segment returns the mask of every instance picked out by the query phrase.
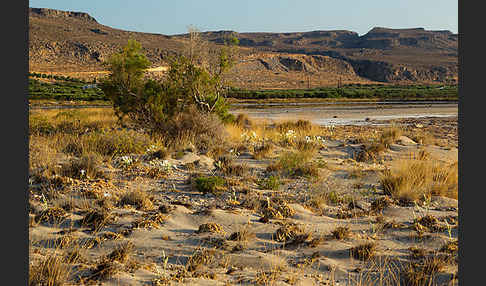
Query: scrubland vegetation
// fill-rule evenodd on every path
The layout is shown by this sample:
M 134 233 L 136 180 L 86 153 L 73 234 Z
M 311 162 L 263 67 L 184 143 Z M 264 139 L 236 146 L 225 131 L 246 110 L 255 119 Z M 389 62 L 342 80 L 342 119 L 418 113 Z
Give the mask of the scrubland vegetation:
M 441 147 L 424 143 L 404 145 L 402 136 L 410 133 L 400 126 L 363 128 L 349 131 L 347 126 L 317 126 L 306 120 L 273 122 L 256 121 L 243 114 L 233 118 L 225 107 L 225 93 L 220 88 L 218 74 L 193 65 L 190 59 L 179 58 L 172 63 L 173 80 L 158 82 L 144 79 L 141 74 L 129 78 L 122 62 L 127 57 L 139 57 L 137 44 L 132 42 L 122 53 L 112 59 L 112 76 L 101 85 L 115 106 L 109 112 L 105 109 L 31 111 L 29 117 L 29 203 L 30 285 L 83 285 L 101 283 L 169 285 L 199 285 L 293 285 L 300 283 L 367 285 L 438 285 L 454 281 L 457 271 L 457 162 L 446 160 L 442 152 L 452 152 Z M 189 71 L 182 82 L 173 82 Z M 228 60 L 223 53 L 219 60 Z M 139 67 L 147 66 L 142 59 Z

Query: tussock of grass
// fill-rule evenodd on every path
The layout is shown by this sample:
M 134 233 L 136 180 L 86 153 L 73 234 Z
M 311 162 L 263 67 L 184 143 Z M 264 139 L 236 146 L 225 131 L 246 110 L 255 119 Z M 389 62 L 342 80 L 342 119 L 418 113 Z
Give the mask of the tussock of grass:
M 106 258 L 110 261 L 117 261 L 121 263 L 126 263 L 129 258 L 130 254 L 133 252 L 134 244 L 130 242 L 126 242 L 116 246 L 114 250 L 110 253 L 108 254 Z
M 398 199 L 413 201 L 432 195 L 438 195 L 456 199 L 458 195 L 458 172 L 457 163 L 450 165 L 438 162 L 410 160 L 403 160 L 397 163 L 397 167 L 391 170 L 387 170 L 382 173 L 380 178 L 380 182 L 386 194 Z
M 309 233 L 301 226 L 293 223 L 285 223 L 283 226 L 278 229 L 277 230 L 274 235 L 274 239 L 279 242 L 286 242 L 294 240 L 296 238 L 301 235 L 305 235 Z
M 234 123 L 238 126 L 245 128 L 248 128 L 252 126 L 253 124 L 253 123 L 249 118 L 247 114 L 241 113 L 240 115 L 239 113 L 235 119 Z
M 312 123 L 308 120 L 298 120 L 296 121 L 287 121 L 276 124 L 276 128 L 280 133 L 284 133 L 288 131 L 288 130 L 301 131 L 310 131 L 312 127 Z
M 446 264 L 447 264 L 443 257 L 434 255 L 433 256 L 427 257 L 418 262 L 411 262 L 405 266 L 401 274 L 402 277 L 406 285 L 414 286 L 429 285 L 434 285 L 433 281 L 436 275 L 445 268 Z
M 375 142 L 373 143 L 365 144 L 362 149 L 358 152 L 355 159 L 359 162 L 365 162 L 378 159 L 379 155 L 386 150 L 386 148 L 384 144 Z
M 112 220 L 112 216 L 109 212 L 105 211 L 92 210 L 85 215 L 81 221 L 81 225 L 89 227 L 93 230 L 97 231 L 104 227 L 104 226 Z
M 273 176 L 272 174 L 272 176 L 260 180 L 259 183 L 260 187 L 267 190 L 278 190 L 278 189 L 281 184 L 280 178 L 277 176 Z
M 374 257 L 376 252 L 376 244 L 372 242 L 371 243 L 367 243 L 359 245 L 350 249 L 350 253 L 353 258 L 360 260 L 364 260 L 362 261 L 368 260 Z
M 97 154 L 88 154 L 84 155 L 79 159 L 73 159 L 67 164 L 63 165 L 61 171 L 63 176 L 74 178 L 88 178 L 92 179 L 97 178 L 103 178 L 104 176 L 103 172 L 100 170 L 100 166 L 102 163 L 102 158 Z

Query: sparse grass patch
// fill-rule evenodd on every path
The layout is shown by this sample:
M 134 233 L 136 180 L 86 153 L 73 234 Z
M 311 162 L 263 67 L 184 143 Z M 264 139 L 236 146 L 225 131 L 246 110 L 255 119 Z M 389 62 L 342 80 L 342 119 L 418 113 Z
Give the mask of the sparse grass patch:
M 97 154 L 93 153 L 84 155 L 79 159 L 73 159 L 67 164 L 62 166 L 62 175 L 73 178 L 88 178 L 92 179 L 99 178 L 103 178 L 104 176 L 103 172 L 99 169 L 102 162 L 102 158 Z
M 359 162 L 365 162 L 378 159 L 379 155 L 386 150 L 386 148 L 384 144 L 375 142 L 373 143 L 364 144 L 362 148 L 357 154 L 355 160 Z
M 250 128 L 253 124 L 253 122 L 249 119 L 248 115 L 244 113 L 239 113 L 235 119 L 234 123 L 238 126 L 242 127 L 243 128 Z
M 237 241 L 247 241 L 255 237 L 256 236 L 254 232 L 250 231 L 248 227 L 242 227 L 239 231 L 233 232 L 228 238 L 228 240 Z
M 276 128 L 280 133 L 284 133 L 288 131 L 288 130 L 303 131 L 310 131 L 312 128 L 312 123 L 308 120 L 299 120 L 295 121 L 287 121 L 279 123 L 276 124 Z
M 439 220 L 435 217 L 431 215 L 425 215 L 425 216 L 418 218 L 416 218 L 413 222 L 413 228 L 418 231 L 423 231 L 425 230 L 431 232 L 439 232 L 444 231 L 446 230 L 446 226 L 440 224 Z
M 304 152 L 301 151 L 297 152 L 287 152 L 281 155 L 276 163 L 271 164 L 267 167 L 267 171 L 271 172 L 276 171 L 288 176 L 318 176 L 318 164 L 309 162 L 313 156 L 315 152 Z

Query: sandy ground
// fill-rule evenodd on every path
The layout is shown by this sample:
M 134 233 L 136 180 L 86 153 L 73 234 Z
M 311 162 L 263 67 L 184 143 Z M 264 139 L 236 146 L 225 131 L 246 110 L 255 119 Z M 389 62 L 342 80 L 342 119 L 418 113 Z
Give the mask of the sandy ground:
M 427 252 L 438 251 L 446 242 L 457 239 L 458 200 L 434 196 L 429 205 L 402 205 L 394 202 L 380 213 L 342 218 L 339 213 L 369 210 L 373 200 L 385 197 L 378 181 L 380 171 L 412 153 L 424 149 L 436 160 L 451 162 L 457 161 L 457 148 L 415 144 L 393 144 L 380 162 L 366 163 L 351 160 L 359 145 L 350 143 L 349 139 L 335 140 L 328 139 L 314 160 L 325 160 L 326 166 L 320 169 L 321 180 L 316 183 L 304 178 L 288 179 L 277 191 L 263 189 L 250 179 L 264 172 L 273 159 L 255 160 L 250 154 L 242 153 L 235 162 L 248 164 L 249 174 L 242 177 L 229 176 L 233 181 L 228 191 L 221 195 L 203 194 L 193 189 L 188 181 L 194 171 L 189 168 L 190 162 L 202 161 L 196 171 L 206 174 L 217 174 L 216 170 L 210 159 L 205 156 L 187 152 L 179 159 L 170 159 L 174 167 L 166 178 L 150 178 L 143 174 L 116 167 L 107 167 L 106 171 L 114 176 L 110 184 L 104 181 L 75 181 L 55 197 L 59 202 L 74 201 L 80 205 L 84 203 L 97 210 L 96 199 L 81 199 L 80 194 L 99 189 L 103 197 L 118 197 L 131 190 L 143 190 L 152 197 L 153 207 L 141 210 L 129 205 L 108 208 L 115 220 L 95 232 L 79 223 L 88 210 L 76 206 L 68 211 L 63 221 L 56 224 L 42 223 L 29 227 L 31 264 L 53 249 L 52 242 L 57 239 L 67 237 L 77 240 L 98 241 L 90 248 L 80 249 L 83 259 L 75 263 L 74 284 L 82 286 L 101 260 L 121 243 L 131 242 L 134 247 L 128 261 L 113 276 L 90 282 L 97 285 L 368 285 L 364 281 L 378 281 L 369 261 L 362 261 L 351 256 L 350 248 L 372 241 L 377 245 L 376 261 L 389 266 L 412 261 L 410 247 L 418 247 Z M 274 218 L 262 223 L 262 214 L 250 207 L 257 202 L 282 197 L 295 212 L 286 218 Z M 333 191 L 341 198 L 352 196 L 355 208 L 341 202 L 327 203 L 318 212 L 306 204 L 310 195 L 319 191 Z M 276 240 L 276 231 L 289 222 L 299 225 L 310 236 L 304 242 L 292 244 Z M 443 224 L 446 218 L 452 226 L 451 230 L 427 231 L 419 236 L 413 225 L 413 219 L 432 214 Z M 452 285 L 451 277 L 457 272 L 457 262 L 451 261 L 436 277 L 433 285 Z M 134 223 L 145 215 L 163 214 L 164 221 L 153 227 L 136 227 Z M 43 210 L 42 198 L 34 195 L 36 187 L 31 184 L 30 211 L 31 218 Z M 199 250 L 207 250 L 212 252 L 194 271 L 186 271 L 191 257 L 196 257 Z M 341 240 L 329 236 L 337 226 L 349 226 L 351 237 Z M 254 234 L 246 241 L 232 241 L 230 234 L 245 229 Z M 416 113 L 417 109 L 404 108 L 397 110 L 380 110 L 366 116 L 400 113 Z M 198 232 L 200 226 L 206 223 L 215 223 L 222 227 L 222 232 Z M 457 113 L 457 107 L 429 108 L 421 107 L 422 112 Z M 350 118 L 358 113 L 343 109 L 329 114 Z M 417 119 L 413 124 L 429 125 L 430 121 Z M 149 164 L 146 158 L 134 155 L 143 164 Z M 356 169 L 361 170 L 360 176 L 354 177 L 350 175 Z M 285 150 L 276 149 L 274 158 Z M 442 123 L 439 117 L 434 124 L 438 126 Z M 62 230 L 73 231 L 63 235 Z M 396 285 L 392 282 L 384 285 Z

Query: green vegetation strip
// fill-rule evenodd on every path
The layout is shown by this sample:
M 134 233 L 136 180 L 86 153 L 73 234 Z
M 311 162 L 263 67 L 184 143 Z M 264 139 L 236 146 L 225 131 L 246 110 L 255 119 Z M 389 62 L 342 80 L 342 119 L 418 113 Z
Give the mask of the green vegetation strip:
M 265 90 L 255 90 L 231 89 L 227 97 L 239 99 L 253 99 L 294 98 L 318 98 L 341 99 L 379 99 L 384 100 L 388 99 L 399 100 L 419 100 L 423 99 L 430 100 L 458 100 L 458 85 L 449 86 L 415 85 L 370 85 L 352 84 L 340 88 L 332 87 L 325 87 L 310 89 Z
M 279 89 L 265 90 L 248 90 L 233 88 L 229 90 L 228 97 L 238 100 L 248 99 L 253 100 L 257 100 L 303 98 L 326 99 L 335 99 L 344 100 L 348 99 L 391 100 L 437 100 L 450 101 L 458 100 L 458 85 L 387 85 L 375 84 L 371 85 L 355 84 L 350 84 L 340 88 L 334 87 L 325 87 L 310 89 L 289 89 L 283 90 Z M 33 73 L 29 73 L 29 100 L 38 100 L 42 99 L 49 100 L 94 101 L 106 101 L 108 100 L 102 90 L 96 87 L 95 82 L 87 82 L 80 79 L 62 76 Z M 46 82 L 38 79 L 45 79 L 53 81 L 51 82 Z

